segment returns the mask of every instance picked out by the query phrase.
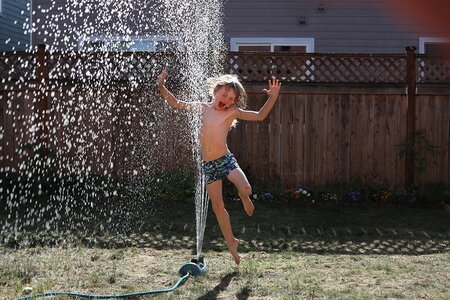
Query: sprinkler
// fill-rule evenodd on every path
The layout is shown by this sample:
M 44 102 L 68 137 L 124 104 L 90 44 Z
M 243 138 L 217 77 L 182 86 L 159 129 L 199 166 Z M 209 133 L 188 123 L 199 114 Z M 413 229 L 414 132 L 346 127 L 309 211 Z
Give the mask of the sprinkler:
M 207 265 L 202 254 L 197 259 L 193 258 L 190 262 L 186 262 L 180 269 L 178 273 L 180 276 L 184 276 L 189 273 L 191 275 L 195 276 L 204 275 L 207 271 L 208 270 Z

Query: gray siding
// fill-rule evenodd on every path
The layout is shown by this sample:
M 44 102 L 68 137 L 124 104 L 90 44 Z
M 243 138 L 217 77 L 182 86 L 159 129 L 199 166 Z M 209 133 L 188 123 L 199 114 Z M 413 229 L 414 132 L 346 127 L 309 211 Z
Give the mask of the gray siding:
M 39 26 L 36 26 L 33 36 L 33 45 L 45 44 L 54 50 L 77 50 L 80 39 L 84 36 L 102 36 L 125 35 L 125 33 L 132 35 L 164 34 L 154 30 L 158 26 L 154 23 L 162 21 L 149 17 L 159 1 L 147 1 L 135 2 L 140 5 L 135 14 L 124 14 L 119 17 L 120 5 L 118 1 L 111 1 L 109 8 L 104 1 L 101 5 L 99 1 L 79 1 L 75 6 L 72 0 L 59 0 L 55 2 L 54 0 L 33 0 L 33 10 L 36 12 L 35 19 L 41 19 Z M 142 22 L 142 19 L 147 19 L 148 23 Z M 68 1 L 72 1 L 71 6 Z M 105 21 L 108 17 L 109 21 Z M 45 34 L 49 32 L 52 34 Z
M 419 31 L 419 19 L 416 23 L 392 9 L 382 5 L 383 0 L 320 0 L 286 0 L 282 1 L 264 0 L 229 0 L 225 2 L 224 11 L 225 38 L 227 42 L 233 37 L 266 37 L 315 38 L 315 52 L 324 53 L 334 52 L 345 53 L 404 53 L 406 46 L 419 46 L 419 36 L 433 36 L 431 32 Z M 298 17 L 306 17 L 307 25 L 298 25 Z M 320 2 L 326 10 L 322 12 L 317 9 Z
M 229 42 L 231 37 L 314 38 L 315 44 L 314 52 L 323 53 L 404 53 L 406 46 L 419 46 L 419 37 L 436 35 L 425 31 L 422 20 L 412 20 L 401 14 L 402 10 L 387 7 L 385 3 L 394 0 L 224 0 L 224 28 L 225 40 Z M 58 0 L 56 6 L 53 0 L 33 0 L 33 9 L 36 13 L 34 19 L 42 21 L 36 27 L 33 36 L 33 45 L 44 43 L 61 50 L 76 49 L 80 38 L 83 34 L 92 35 L 111 35 L 118 34 L 123 31 L 117 30 L 119 24 L 129 28 L 129 32 L 141 35 L 152 34 L 163 34 L 156 25 L 151 23 L 152 1 L 147 1 L 148 8 L 143 10 L 145 18 L 150 20 L 146 27 L 141 23 L 142 16 L 136 15 L 119 18 L 114 15 L 109 23 L 105 23 L 99 13 L 97 1 L 85 1 L 83 5 L 89 5 L 89 9 L 82 9 L 83 15 L 75 15 L 68 10 L 67 0 Z M 307 17 L 307 25 L 298 25 L 298 17 Z M 53 18 L 51 23 L 47 22 L 49 16 L 53 16 L 60 15 L 57 22 Z M 318 4 L 323 4 L 324 12 L 318 10 Z
M 31 0 L 2 0 L 2 12 L 0 15 L 0 51 L 13 51 L 15 50 L 20 51 L 28 49 L 30 45 L 30 34 L 27 33 L 24 27 L 25 23 L 29 24 L 30 14 L 27 4 Z

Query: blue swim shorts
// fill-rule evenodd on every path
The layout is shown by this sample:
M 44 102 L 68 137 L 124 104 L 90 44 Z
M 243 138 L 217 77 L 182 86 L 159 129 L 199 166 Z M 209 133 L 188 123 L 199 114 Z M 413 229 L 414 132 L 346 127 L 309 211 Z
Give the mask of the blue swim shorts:
M 225 178 L 231 171 L 239 167 L 237 161 L 232 153 L 227 153 L 227 154 L 215 160 L 209 161 L 202 161 L 202 169 L 207 181 L 207 184 L 213 183 L 214 181 Z

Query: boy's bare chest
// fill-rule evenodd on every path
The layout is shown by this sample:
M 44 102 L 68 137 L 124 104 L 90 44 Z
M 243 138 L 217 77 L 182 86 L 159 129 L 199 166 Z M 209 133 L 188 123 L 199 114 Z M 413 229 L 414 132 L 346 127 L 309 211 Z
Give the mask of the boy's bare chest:
M 202 122 L 204 127 L 224 127 L 228 129 L 230 126 L 233 120 L 232 119 L 232 112 L 228 111 L 217 111 L 213 109 L 208 108 L 203 111 L 203 118 Z

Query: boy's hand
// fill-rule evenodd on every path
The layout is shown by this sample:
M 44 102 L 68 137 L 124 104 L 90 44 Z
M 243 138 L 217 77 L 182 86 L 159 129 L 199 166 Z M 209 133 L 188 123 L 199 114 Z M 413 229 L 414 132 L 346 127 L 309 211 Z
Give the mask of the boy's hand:
M 279 82 L 279 80 L 274 77 L 268 82 L 269 89 L 264 89 L 263 91 L 270 97 L 272 97 L 277 98 L 279 94 L 281 86 L 281 82 Z
M 166 77 L 168 76 L 168 72 L 164 69 L 163 69 L 157 79 L 157 85 L 160 86 L 164 85 Z

